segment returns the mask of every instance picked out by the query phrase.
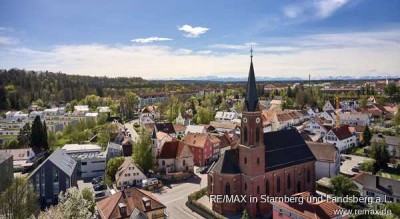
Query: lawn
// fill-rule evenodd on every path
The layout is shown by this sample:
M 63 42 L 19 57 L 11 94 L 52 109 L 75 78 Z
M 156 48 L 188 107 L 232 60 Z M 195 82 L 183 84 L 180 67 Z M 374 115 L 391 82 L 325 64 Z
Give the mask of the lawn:
M 379 172 L 379 174 L 380 176 L 393 179 L 400 180 L 400 175 L 392 173 L 383 172 Z

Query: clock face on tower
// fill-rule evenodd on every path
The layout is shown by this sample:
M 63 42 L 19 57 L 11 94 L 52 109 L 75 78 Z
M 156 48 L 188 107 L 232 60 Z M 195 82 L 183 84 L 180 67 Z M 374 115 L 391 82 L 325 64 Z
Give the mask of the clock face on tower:
M 243 122 L 246 123 L 247 123 L 247 118 L 243 118 Z
M 257 124 L 260 123 L 261 119 L 260 121 L 260 118 L 256 118 L 256 122 Z

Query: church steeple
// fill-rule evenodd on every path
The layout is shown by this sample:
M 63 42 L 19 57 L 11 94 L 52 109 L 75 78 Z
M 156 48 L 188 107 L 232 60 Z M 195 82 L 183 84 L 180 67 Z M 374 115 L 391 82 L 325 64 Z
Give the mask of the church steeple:
M 247 84 L 246 91 L 246 96 L 245 101 L 246 107 L 248 112 L 252 112 L 256 111 L 257 106 L 258 102 L 259 101 L 257 92 L 255 76 L 252 59 L 253 57 L 253 50 L 252 47 L 250 51 L 251 53 L 251 60 L 250 67 Z

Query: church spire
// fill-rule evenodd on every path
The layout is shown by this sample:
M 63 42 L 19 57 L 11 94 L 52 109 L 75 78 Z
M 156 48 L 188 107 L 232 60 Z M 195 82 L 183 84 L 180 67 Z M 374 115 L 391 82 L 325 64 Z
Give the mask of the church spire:
M 245 102 L 247 109 L 248 112 L 252 112 L 256 111 L 257 106 L 258 102 L 258 97 L 256 83 L 255 76 L 252 59 L 253 57 L 253 50 L 251 46 L 250 54 L 251 60 L 249 73 L 248 78 L 246 90 L 246 95 Z

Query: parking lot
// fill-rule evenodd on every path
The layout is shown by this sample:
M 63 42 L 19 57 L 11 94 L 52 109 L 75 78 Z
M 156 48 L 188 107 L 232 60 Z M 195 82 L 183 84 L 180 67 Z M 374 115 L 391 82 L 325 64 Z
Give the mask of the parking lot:
M 366 160 L 371 160 L 371 159 L 366 157 L 353 155 L 349 155 L 345 154 L 346 155 L 341 155 L 342 158 L 345 158 L 341 166 L 340 167 L 340 173 L 341 173 L 348 176 L 353 176 L 359 173 L 357 172 L 352 170 L 353 168 L 362 163 Z

